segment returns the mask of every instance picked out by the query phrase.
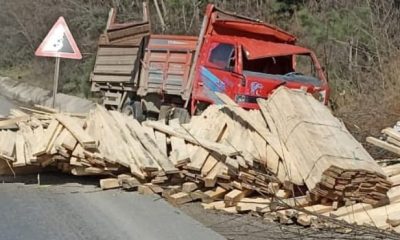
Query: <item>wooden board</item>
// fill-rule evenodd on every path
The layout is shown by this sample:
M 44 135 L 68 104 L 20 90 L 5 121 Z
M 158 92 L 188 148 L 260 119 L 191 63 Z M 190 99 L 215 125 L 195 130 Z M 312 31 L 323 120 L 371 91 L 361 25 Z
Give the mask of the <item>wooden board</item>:
M 97 147 L 96 143 L 93 138 L 86 133 L 75 119 L 71 118 L 71 117 L 60 114 L 57 114 L 56 117 L 57 121 L 58 121 L 67 129 L 71 132 L 71 133 L 77 140 L 85 149 L 92 149 Z
M 170 137 L 171 145 L 171 161 L 173 161 L 176 165 L 180 165 L 186 163 L 190 161 L 190 159 L 184 139 L 173 136 Z M 180 120 L 176 118 L 169 121 L 169 125 L 174 128 L 180 128 L 179 121 Z
M 138 138 L 143 145 L 149 153 L 149 154 L 153 156 L 154 158 L 163 169 L 165 172 L 170 174 L 179 172 L 178 171 L 178 170 L 174 165 L 168 158 L 159 148 L 156 143 L 142 128 L 140 124 L 136 119 L 132 119 L 128 124 L 135 133 Z
M 367 140 L 367 142 L 379 147 L 396 154 L 400 155 L 400 147 L 398 147 L 396 146 L 379 139 L 372 137 L 367 137 L 366 142 Z
M 227 156 L 234 156 L 239 154 L 240 152 L 233 148 L 224 144 L 217 143 L 206 139 L 196 137 L 196 138 L 190 135 L 185 132 L 175 131 L 175 129 L 159 122 L 153 121 L 146 121 L 144 124 L 152 127 L 157 130 L 165 133 L 171 136 L 173 136 L 181 138 L 191 143 L 196 145 L 201 146 L 207 149 L 218 153 Z
M 206 149 L 202 148 L 198 148 L 196 152 L 191 156 L 191 161 L 187 166 L 187 168 L 193 170 L 197 171 L 201 171 L 202 166 L 203 167 L 204 163 L 209 155 L 209 153 Z M 203 135 L 199 136 L 200 138 L 207 139 L 214 142 L 218 142 L 224 132 L 226 128 L 226 123 L 220 119 L 215 119 L 215 125 L 211 126 L 210 130 L 207 135 Z
M 19 167 L 26 166 L 25 151 L 25 143 L 24 138 L 21 132 L 17 132 L 16 137 L 15 147 L 16 157 L 16 162 L 13 163 L 14 168 L 15 167 Z
M 154 132 L 156 142 L 158 147 L 159 147 L 162 153 L 166 156 L 168 156 L 167 151 L 167 138 L 165 134 L 161 132 L 157 131 Z
M 55 134 L 57 133 L 57 129 L 59 128 L 59 123 L 57 120 L 53 119 L 52 119 L 48 127 L 45 131 L 43 135 L 40 140 L 42 141 L 38 142 L 36 150 L 33 153 L 34 156 L 38 156 L 44 154 L 51 143 L 52 139 L 53 139 Z

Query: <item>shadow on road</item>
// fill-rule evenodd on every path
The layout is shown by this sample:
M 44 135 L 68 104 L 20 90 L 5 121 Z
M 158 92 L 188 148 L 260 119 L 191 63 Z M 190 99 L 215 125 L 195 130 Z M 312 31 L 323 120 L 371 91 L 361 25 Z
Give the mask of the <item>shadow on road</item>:
M 99 181 L 101 177 L 91 176 L 75 176 L 58 172 L 43 172 L 45 173 L 32 174 L 12 176 L 0 176 L 0 182 L 5 183 L 21 183 L 27 185 L 37 184 L 44 185 L 52 185 L 75 184 L 97 186 L 99 185 Z

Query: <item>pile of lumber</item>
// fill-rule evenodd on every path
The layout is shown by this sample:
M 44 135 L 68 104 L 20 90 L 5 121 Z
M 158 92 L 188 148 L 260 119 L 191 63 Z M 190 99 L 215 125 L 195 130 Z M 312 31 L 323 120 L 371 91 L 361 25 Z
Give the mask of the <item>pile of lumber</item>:
M 211 105 L 200 116 L 193 116 L 190 122 L 183 124 L 177 119 L 139 122 L 116 111 L 108 111 L 99 105 L 86 115 L 60 112 L 54 109 L 38 106 L 34 109 L 12 110 L 10 118 L 0 121 L 0 127 L 6 126 L 5 130 L 0 130 L 0 158 L 14 171 L 31 166 L 49 169 L 56 168 L 75 175 L 107 175 L 100 182 L 101 189 L 123 188 L 127 190 L 136 190 L 144 194 L 160 194 L 172 203 L 177 205 L 193 201 L 202 201 L 205 209 L 220 209 L 227 212 L 256 212 L 264 216 L 275 215 L 278 220 L 284 223 L 297 222 L 307 226 L 313 223 L 314 214 L 327 214 L 347 206 L 368 206 L 372 208 L 382 206 L 390 202 L 386 194 L 394 191 L 384 171 L 349 133 L 340 121 L 333 117 L 327 108 L 304 92 L 279 88 L 267 101 L 259 100 L 260 110 L 245 111 L 224 95 L 216 93 L 225 105 Z
M 387 127 L 381 131 L 382 135 L 380 138 L 371 137 L 367 137 L 367 142 L 372 144 L 378 147 L 386 150 L 397 155 L 400 155 L 400 132 L 394 127 Z
M 220 107 L 215 106 L 208 108 L 204 114 L 194 118 L 189 124 L 181 125 L 177 119 L 170 120 L 168 125 L 163 121 L 146 122 L 142 124 L 131 117 L 126 116 L 116 111 L 108 111 L 99 105 L 86 116 L 76 116 L 66 113 L 60 113 L 55 110 L 39 106 L 39 110 L 26 109 L 30 114 L 14 109 L 10 119 L 2 121 L 3 125 L 12 123 L 17 125 L 18 131 L 5 130 L 1 131 L 0 157 L 16 168 L 32 165 L 44 167 L 51 166 L 56 166 L 65 172 L 70 172 L 75 175 L 113 175 L 128 171 L 135 177 L 144 182 L 150 182 L 163 183 L 170 180 L 181 181 L 186 178 L 204 182 L 207 187 L 212 187 L 216 185 L 217 180 L 230 180 L 232 174 L 249 184 L 254 182 L 257 187 L 265 188 L 269 180 L 273 178 L 261 167 L 252 169 L 256 162 L 260 165 L 261 159 L 265 159 L 267 144 L 258 135 L 243 127 L 243 136 L 236 134 L 240 128 L 239 124 L 232 120 L 228 123 L 229 117 L 222 113 L 217 117 L 220 112 Z M 241 143 L 241 137 L 247 137 L 253 139 L 246 144 Z M 261 144 L 254 143 L 261 140 Z
M 316 101 L 311 95 L 301 91 L 292 91 L 286 88 L 280 88 L 267 100 L 259 99 L 259 104 L 272 135 L 279 139 L 276 148 L 286 163 L 290 173 L 302 179 L 309 190 L 315 194 L 336 201 L 351 200 L 375 204 L 386 197 L 386 192 L 390 189 L 391 185 L 381 168 L 363 147 L 349 132 L 341 121 L 333 116 L 328 108 Z

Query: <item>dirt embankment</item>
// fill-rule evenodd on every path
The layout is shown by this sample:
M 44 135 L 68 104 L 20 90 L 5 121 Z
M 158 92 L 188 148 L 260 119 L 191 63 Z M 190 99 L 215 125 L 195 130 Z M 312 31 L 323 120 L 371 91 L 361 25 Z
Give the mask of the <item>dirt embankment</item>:
M 4 97 L 29 105 L 38 104 L 46 106 L 51 106 L 52 102 L 52 96 L 51 91 L 46 90 L 41 88 L 32 86 L 26 83 L 19 82 L 7 77 L 0 77 L 0 92 Z M 69 95 L 58 93 L 56 97 L 56 108 L 62 111 L 69 112 L 80 112 L 78 113 L 88 112 L 95 104 L 89 100 Z

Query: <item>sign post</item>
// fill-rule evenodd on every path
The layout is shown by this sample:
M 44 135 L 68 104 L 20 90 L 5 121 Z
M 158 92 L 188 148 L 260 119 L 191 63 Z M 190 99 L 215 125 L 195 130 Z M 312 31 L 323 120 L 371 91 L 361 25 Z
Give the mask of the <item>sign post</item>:
M 55 67 L 53 88 L 53 92 L 52 107 L 55 108 L 56 104 L 56 96 L 58 88 L 58 84 L 60 63 L 60 58 L 78 59 L 82 59 L 82 56 L 72 35 L 63 17 L 60 17 L 54 25 L 38 48 L 35 53 L 36 56 L 49 57 L 56 57 Z
M 55 108 L 56 96 L 58 88 L 59 71 L 60 63 L 60 57 L 56 57 L 55 70 L 54 74 L 53 91 L 52 108 Z

